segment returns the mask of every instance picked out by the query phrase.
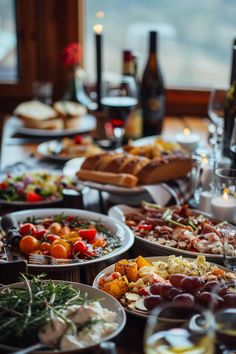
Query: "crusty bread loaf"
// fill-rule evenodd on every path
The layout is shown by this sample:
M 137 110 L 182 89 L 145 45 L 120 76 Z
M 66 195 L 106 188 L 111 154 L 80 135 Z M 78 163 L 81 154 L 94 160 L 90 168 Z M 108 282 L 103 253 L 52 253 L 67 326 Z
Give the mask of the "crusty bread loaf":
M 84 180 L 96 182 L 106 184 L 110 184 L 120 186 L 129 187 L 131 188 L 136 186 L 138 179 L 134 176 L 130 174 L 126 174 L 122 173 L 118 174 L 109 172 L 95 171 L 80 169 L 76 174 L 79 179 Z
M 33 121 L 39 121 L 39 122 L 47 120 L 56 118 L 57 114 L 55 110 L 50 106 L 41 102 L 36 100 L 32 100 L 32 101 L 23 102 L 16 107 L 13 113 L 17 116 L 21 118 L 26 121 L 26 120 Z
M 70 101 L 62 100 L 63 101 L 58 101 L 53 104 L 53 108 L 55 109 L 59 116 L 64 117 L 78 117 L 85 114 L 87 110 L 86 111 L 86 107 L 78 103 Z
M 139 172 L 137 176 L 139 180 L 139 184 L 151 184 L 163 182 L 183 177 L 185 177 L 190 170 L 191 172 L 192 166 L 192 160 L 190 157 L 182 155 L 183 156 L 171 156 L 161 157 L 153 159 L 150 163 L 144 166 Z
M 107 183 L 121 185 L 122 177 L 124 175 L 132 176 L 136 178 L 136 183 L 144 185 L 149 184 L 154 184 L 171 180 L 183 177 L 185 177 L 192 168 L 192 159 L 187 155 L 180 153 L 179 154 L 160 157 L 150 160 L 147 158 L 124 153 L 115 153 L 103 153 L 86 158 L 82 165 L 80 170 L 77 175 L 83 179 L 103 183 Z M 125 182 L 127 187 L 131 187 L 132 183 L 128 182 L 128 183 Z
M 24 120 L 24 126 L 28 128 L 36 129 L 55 130 L 59 130 L 63 129 L 63 122 L 60 118 L 56 118 L 54 119 L 46 120 L 42 121 L 26 120 Z

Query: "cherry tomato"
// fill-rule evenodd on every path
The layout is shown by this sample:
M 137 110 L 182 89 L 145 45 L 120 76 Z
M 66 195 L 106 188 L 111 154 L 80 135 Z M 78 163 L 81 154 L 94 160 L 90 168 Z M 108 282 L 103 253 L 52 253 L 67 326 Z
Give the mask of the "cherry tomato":
M 138 229 L 140 230 L 144 230 L 148 231 L 152 230 L 153 226 L 152 225 L 144 224 L 140 224 L 142 225 L 138 225 Z
M 84 229 L 78 230 L 79 235 L 83 238 L 90 241 L 94 240 L 96 236 L 97 231 L 94 227 L 94 229 Z
M 96 240 L 95 241 L 93 244 L 93 247 L 96 248 L 101 247 L 105 247 L 107 243 L 105 239 L 103 238 L 99 238 Z
M 142 295 L 146 296 L 150 294 L 149 293 L 145 288 L 140 288 L 139 291 L 139 295 L 141 295 L 142 297 Z
M 61 244 L 53 244 L 55 245 L 51 245 L 50 250 L 50 254 L 52 257 L 59 258 L 65 258 L 65 259 L 69 257 L 68 250 L 66 247 Z
M 41 240 L 45 235 L 47 231 L 44 229 L 40 229 L 42 230 L 37 230 L 37 232 L 35 236 L 38 240 Z
M 34 236 L 38 233 L 37 232 L 36 226 L 31 223 L 25 223 L 21 225 L 19 230 L 21 235 L 30 235 Z
M 0 189 L 2 190 L 6 190 L 8 187 L 8 183 L 4 182 L 0 183 Z
M 60 240 L 61 238 L 61 237 L 55 234 L 51 234 L 53 233 L 49 234 L 46 236 L 46 240 L 51 243 L 52 243 L 57 240 Z
M 87 247 L 83 241 L 76 241 L 73 247 L 74 252 L 77 253 L 83 253 L 87 252 Z
M 40 195 L 32 191 L 31 191 L 27 193 L 26 197 L 26 201 L 31 202 L 35 202 L 44 200 L 42 199 L 44 198 Z
M 19 244 L 20 250 L 23 254 L 28 255 L 32 252 L 37 250 L 40 249 L 40 244 L 38 240 L 34 237 L 30 235 L 26 235 L 21 239 Z
M 74 137 L 74 143 L 77 144 L 81 144 L 83 139 L 83 137 L 78 135 Z
M 64 219 L 68 222 L 70 222 L 74 220 L 75 218 L 75 216 L 68 216 Z
M 40 249 L 42 252 L 47 251 L 49 251 L 51 246 L 52 245 L 48 242 L 42 242 L 40 245 Z
M 52 245 L 60 244 L 67 248 L 68 252 L 69 251 L 71 247 L 69 243 L 65 240 L 61 239 L 56 239 L 58 240 L 53 241 Z

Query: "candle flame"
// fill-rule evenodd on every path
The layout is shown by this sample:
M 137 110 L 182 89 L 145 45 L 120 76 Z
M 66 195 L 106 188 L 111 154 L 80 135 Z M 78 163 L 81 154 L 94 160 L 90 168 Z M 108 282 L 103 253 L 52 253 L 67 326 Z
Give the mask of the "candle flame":
M 226 187 L 223 192 L 223 198 L 224 200 L 228 200 L 229 196 L 229 191 Z
M 183 133 L 184 131 L 184 135 L 190 135 L 191 132 L 189 128 L 184 128 Z
M 94 32 L 98 34 L 102 33 L 103 29 L 103 25 L 101 24 L 97 24 L 93 26 L 93 28 Z
M 101 11 L 99 11 L 96 13 L 96 17 L 99 18 L 104 18 L 105 16 L 105 12 Z

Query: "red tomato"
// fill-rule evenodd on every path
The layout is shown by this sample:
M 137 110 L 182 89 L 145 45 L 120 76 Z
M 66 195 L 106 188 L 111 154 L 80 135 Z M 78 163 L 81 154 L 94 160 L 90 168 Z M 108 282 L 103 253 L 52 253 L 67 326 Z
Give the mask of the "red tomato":
M 44 198 L 40 195 L 32 191 L 31 191 L 27 193 L 26 197 L 26 201 L 31 202 L 35 202 L 44 200 L 42 199 Z
M 2 190 L 6 190 L 8 187 L 8 183 L 4 182 L 0 183 L 0 189 Z
M 75 216 L 68 216 L 64 219 L 68 222 L 70 222 L 74 220 L 75 218 Z
M 83 241 L 76 241 L 73 247 L 74 252 L 77 253 L 83 253 L 87 252 L 87 247 Z
M 95 229 L 80 229 L 82 230 L 78 230 L 79 236 L 80 236 L 85 239 L 90 241 L 94 240 L 94 239 L 96 236 L 97 230 Z
M 140 224 L 142 225 L 138 225 L 138 229 L 140 230 L 144 230 L 148 231 L 152 230 L 153 226 L 152 225 L 144 224 Z
M 26 223 L 21 225 L 19 230 L 21 235 L 30 235 L 34 236 L 38 233 L 37 232 L 36 226 L 31 223 Z
M 52 257 L 59 258 L 65 258 L 65 259 L 69 257 L 68 251 L 66 247 L 61 244 L 53 244 L 55 245 L 51 245 L 50 250 L 50 254 Z
M 38 240 L 40 240 L 45 236 L 46 232 L 46 230 L 44 229 L 40 229 L 42 230 L 37 230 L 36 235 L 35 235 Z
M 81 144 L 83 139 L 83 137 L 78 135 L 74 137 L 74 143 L 77 144 Z
M 29 255 L 30 253 L 35 251 L 39 249 L 40 247 L 39 241 L 34 237 L 30 235 L 26 235 L 28 236 L 25 236 L 21 239 L 19 244 L 20 250 L 23 254 Z
M 59 240 L 62 238 L 58 235 L 54 234 L 49 234 L 46 236 L 46 240 L 50 242 L 51 243 L 52 243 L 57 240 Z

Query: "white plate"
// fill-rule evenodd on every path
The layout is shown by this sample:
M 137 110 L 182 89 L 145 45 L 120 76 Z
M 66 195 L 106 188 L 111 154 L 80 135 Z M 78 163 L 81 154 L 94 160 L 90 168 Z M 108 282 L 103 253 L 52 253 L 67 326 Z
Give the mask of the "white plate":
M 223 255 L 216 254 L 212 254 L 196 252 L 178 249 L 173 247 L 158 244 L 154 242 L 135 235 L 135 246 L 140 247 L 149 254 L 157 255 L 168 255 L 172 254 L 177 255 L 182 255 L 188 257 L 196 257 L 199 255 L 205 256 L 208 261 L 214 262 L 218 263 L 223 261 Z M 130 212 L 139 210 L 137 208 L 133 208 L 126 205 L 121 204 L 111 207 L 108 212 L 108 215 L 114 219 L 120 222 L 125 222 L 125 215 Z M 208 214 L 201 212 L 199 213 L 209 216 Z
M 49 148 L 51 144 L 55 144 L 60 141 L 58 140 L 49 140 L 51 141 L 44 142 L 38 145 L 37 148 L 37 152 L 42 156 L 53 160 L 60 161 L 64 162 L 70 160 L 71 158 L 72 157 L 61 156 L 60 154 L 56 154 L 50 153 Z
M 57 130 L 38 129 L 28 128 L 24 126 L 22 121 L 18 118 L 14 116 L 11 117 L 8 121 L 8 123 L 16 132 L 28 135 L 37 136 L 48 137 L 65 136 L 83 133 L 93 130 L 96 126 L 96 120 L 94 116 L 90 115 L 84 115 L 80 117 L 80 124 L 78 128 L 69 129 Z
M 121 187 L 113 185 L 107 184 L 102 184 L 94 182 L 89 181 L 85 181 L 79 180 L 80 182 L 81 183 L 93 189 L 94 189 L 107 192 L 113 194 L 117 194 L 128 195 L 133 194 L 133 195 L 146 193 L 146 192 L 142 186 L 130 188 Z M 80 168 L 85 158 L 82 157 L 78 158 L 80 157 L 69 160 L 66 164 L 63 169 L 63 175 L 71 177 L 75 177 L 76 173 Z
M 115 265 L 114 264 L 109 266 L 99 273 L 95 278 L 93 282 L 93 287 L 98 288 L 99 288 L 98 285 L 100 279 L 105 276 L 112 273 L 114 270 L 115 269 Z M 126 307 L 123 307 L 127 313 L 129 313 L 139 317 L 142 317 L 147 318 L 149 314 L 146 312 L 137 309 L 133 310 L 132 310 Z M 154 257 L 146 257 L 144 258 L 151 262 L 155 262 L 159 260 L 166 262 L 168 258 L 168 256 L 158 256 Z M 229 272 L 229 270 L 228 269 L 217 264 L 218 265 L 214 264 L 212 264 L 217 266 L 217 267 L 226 271 Z M 195 259 L 186 258 L 187 260 L 192 261 Z
M 102 307 L 106 308 L 111 311 L 115 312 L 117 315 L 117 321 L 118 325 L 115 331 L 100 340 L 100 342 L 95 345 L 81 349 L 63 351 L 55 351 L 60 354 L 65 354 L 69 353 L 74 354 L 84 350 L 85 349 L 89 349 L 100 344 L 102 341 L 106 341 L 110 340 L 116 336 L 121 332 L 125 325 L 126 321 L 126 315 L 124 309 L 118 301 L 108 294 L 100 290 L 87 285 L 62 281 L 58 281 L 65 283 L 70 284 L 76 289 L 80 289 L 83 294 L 87 293 L 89 299 L 102 299 L 101 304 L 102 302 Z M 0 348 L 6 349 L 8 353 L 15 351 L 20 349 L 18 348 L 7 346 L 0 344 Z M 40 351 L 34 351 L 34 353 L 49 354 L 55 353 L 54 350 L 44 350 Z M 15 286 L 22 287 L 23 283 L 18 283 L 10 286 Z M 9 286 L 5 286 L 4 288 L 9 288 Z M 54 282 L 58 282 L 55 279 Z
M 99 220 L 117 237 L 119 241 L 121 246 L 115 249 L 110 253 L 99 258 L 86 261 L 87 262 L 80 263 L 78 260 L 78 263 L 72 263 L 61 265 L 48 265 L 28 264 L 28 268 L 31 268 L 43 270 L 49 268 L 67 268 L 72 267 L 85 266 L 102 261 L 107 260 L 114 257 L 124 253 L 132 246 L 134 242 L 134 238 L 133 234 L 129 228 L 125 225 L 105 215 L 97 213 L 84 210 L 56 208 L 50 208 L 48 209 L 42 209 L 28 210 L 16 212 L 11 213 L 18 223 L 23 222 L 29 217 L 35 216 L 36 217 L 47 217 L 63 213 L 66 215 L 77 216 L 85 219 L 92 220 Z
M 9 201 L 2 199 L 0 199 L 0 204 L 4 205 L 15 206 L 38 206 L 49 205 L 61 202 L 64 199 L 61 197 L 56 198 L 58 199 L 50 200 L 46 200 L 34 202 L 22 201 Z M 31 173 L 38 173 L 36 172 L 42 173 L 44 172 L 48 174 L 55 175 L 55 176 L 62 175 L 63 173 L 58 171 L 52 170 L 48 170 L 42 169 L 38 170 L 34 169 L 29 171 L 29 175 Z M 23 174 L 27 172 L 28 171 L 24 171 L 20 172 L 14 172 L 10 174 L 13 176 L 21 175 Z M 5 176 L 3 177 L 1 177 L 0 182 L 4 180 L 7 177 Z

